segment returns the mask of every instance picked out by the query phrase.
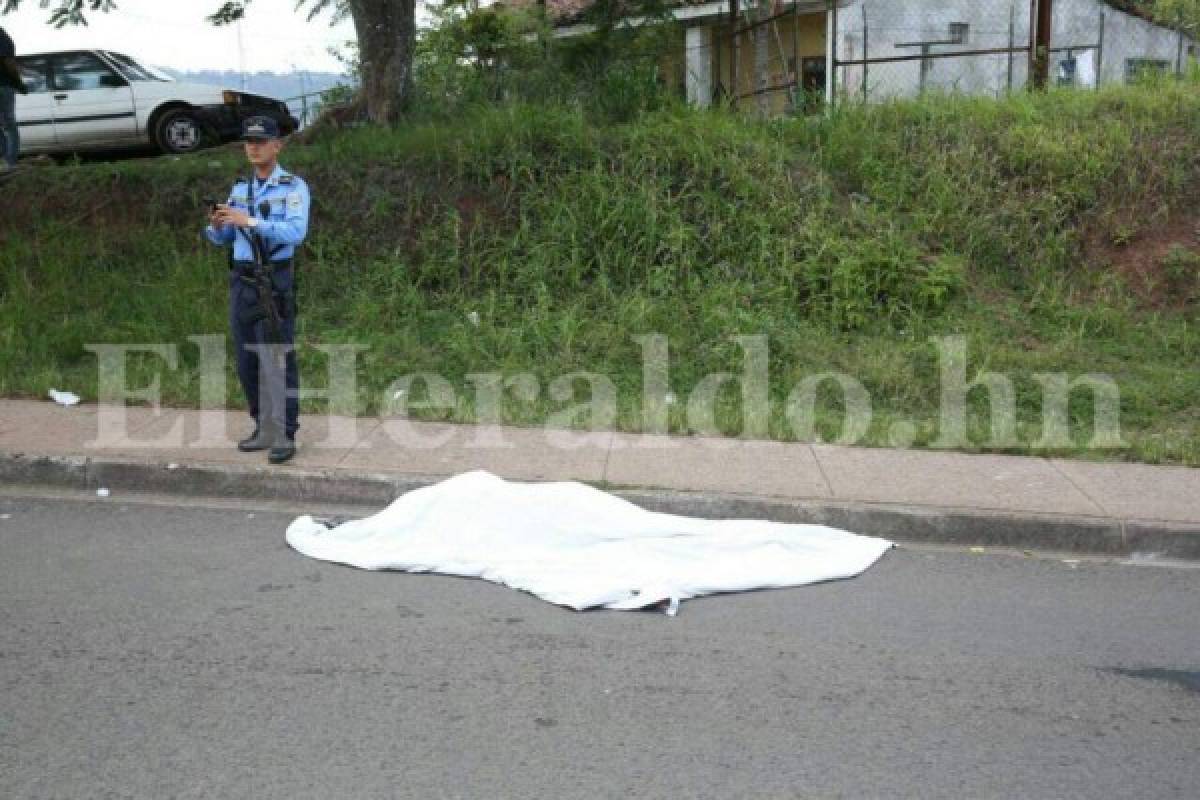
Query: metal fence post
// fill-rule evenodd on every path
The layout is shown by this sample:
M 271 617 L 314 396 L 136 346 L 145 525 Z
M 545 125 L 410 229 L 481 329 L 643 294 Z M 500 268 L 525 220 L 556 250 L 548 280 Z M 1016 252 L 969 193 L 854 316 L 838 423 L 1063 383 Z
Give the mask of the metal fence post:
M 865 1 L 862 6 L 863 36 L 863 62 L 862 73 L 862 92 L 864 105 L 868 101 L 869 51 L 869 33 L 867 7 Z
M 1036 41 L 1037 33 L 1038 0 L 1029 0 L 1028 31 L 1027 72 L 1025 87 L 1029 88 L 1033 83 L 1036 69 L 1035 65 L 1037 45 Z
M 838 15 L 837 0 L 827 0 L 827 52 L 826 101 L 831 111 L 836 104 L 838 57 L 837 53 Z
M 731 96 L 733 100 L 733 108 L 737 110 L 740 91 L 738 80 L 739 57 L 738 36 L 739 0 L 730 0 L 729 4 L 730 22 L 730 78 Z
M 1009 51 L 1007 57 L 1007 91 L 1011 94 L 1013 88 L 1014 76 L 1014 59 L 1015 37 L 1015 5 L 1010 5 L 1010 9 L 1008 35 L 1008 43 Z
M 802 61 L 800 53 L 800 22 L 799 3 L 793 3 L 793 69 L 794 85 L 793 89 L 794 103 L 795 107 L 802 107 L 806 102 L 806 98 L 800 96 L 803 90 L 802 77 Z
M 713 50 L 713 70 L 714 80 L 710 99 L 713 104 L 721 103 L 724 92 L 723 77 L 723 67 L 721 59 L 721 35 L 719 21 L 712 26 L 711 39 Z

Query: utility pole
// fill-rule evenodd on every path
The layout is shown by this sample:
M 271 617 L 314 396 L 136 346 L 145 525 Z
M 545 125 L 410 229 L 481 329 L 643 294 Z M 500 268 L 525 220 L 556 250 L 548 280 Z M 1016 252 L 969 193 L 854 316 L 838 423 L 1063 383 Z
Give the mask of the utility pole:
M 242 21 L 239 19 L 236 23 L 236 29 L 239 58 L 240 87 L 243 92 L 247 89 L 247 82 L 245 60 L 245 53 L 242 34 Z
M 1034 70 L 1032 80 L 1034 88 L 1038 90 L 1044 90 L 1048 84 L 1053 12 L 1053 0 L 1037 0 L 1036 31 L 1033 59 Z
M 301 87 L 301 125 L 304 126 L 308 124 L 309 109 L 308 108 L 308 99 L 306 83 L 306 73 L 303 71 L 299 71 L 299 75 Z M 293 63 L 293 70 L 297 71 L 295 66 Z

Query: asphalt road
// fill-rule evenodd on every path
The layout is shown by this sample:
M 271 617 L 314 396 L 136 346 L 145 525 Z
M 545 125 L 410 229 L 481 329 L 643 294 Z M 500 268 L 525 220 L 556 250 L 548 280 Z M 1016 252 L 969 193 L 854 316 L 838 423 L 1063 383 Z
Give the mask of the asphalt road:
M 102 500 L 44 499 L 0 495 L 0 796 L 7 798 L 868 797 L 1195 798 L 1200 791 L 1200 570 L 900 548 L 855 581 L 686 601 L 677 619 L 650 612 L 571 612 L 482 580 L 360 571 L 308 560 L 287 548 L 282 533 L 292 513 L 140 504 L 118 496 Z

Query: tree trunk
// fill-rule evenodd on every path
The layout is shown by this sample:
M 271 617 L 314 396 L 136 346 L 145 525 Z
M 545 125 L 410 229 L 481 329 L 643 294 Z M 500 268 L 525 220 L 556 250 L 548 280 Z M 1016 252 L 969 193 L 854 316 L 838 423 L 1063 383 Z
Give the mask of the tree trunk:
M 409 103 L 412 89 L 412 68 L 415 43 L 415 0 L 348 0 L 357 36 L 361 66 L 362 93 L 365 100 L 367 115 L 372 122 L 387 124 L 396 122 Z

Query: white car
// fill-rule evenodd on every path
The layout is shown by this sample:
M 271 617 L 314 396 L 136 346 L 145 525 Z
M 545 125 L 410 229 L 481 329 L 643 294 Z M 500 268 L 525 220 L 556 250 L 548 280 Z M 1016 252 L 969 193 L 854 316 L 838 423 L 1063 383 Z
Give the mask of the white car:
M 102 49 L 19 55 L 16 60 L 30 93 L 16 96 L 15 111 L 20 130 L 21 154 L 65 153 L 151 145 L 167 153 L 189 153 L 209 144 L 238 139 L 243 118 L 258 115 L 273 117 L 285 133 L 295 130 L 298 124 L 283 101 L 209 85 L 179 82 L 127 56 Z

